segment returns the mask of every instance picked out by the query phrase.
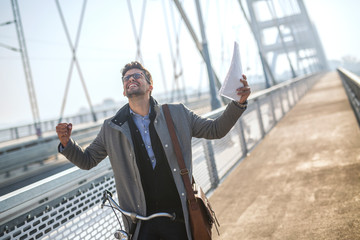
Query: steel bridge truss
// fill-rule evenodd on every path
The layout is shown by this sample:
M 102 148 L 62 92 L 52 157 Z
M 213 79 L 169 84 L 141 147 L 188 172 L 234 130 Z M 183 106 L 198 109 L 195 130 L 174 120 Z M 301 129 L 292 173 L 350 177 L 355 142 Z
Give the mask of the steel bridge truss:
M 42 135 L 40 124 L 40 117 L 39 110 L 37 102 L 36 94 L 31 71 L 30 63 L 27 51 L 26 43 L 21 19 L 20 12 L 17 0 L 11 0 L 12 9 L 13 11 L 14 21 L 16 28 L 17 35 L 18 37 L 19 49 L 13 48 L 9 48 L 9 49 L 17 51 L 21 53 L 22 62 L 24 70 L 27 87 L 29 96 L 30 102 L 34 123 L 34 125 L 37 136 L 41 137 Z
M 74 63 L 76 67 L 84 90 L 93 118 L 94 122 L 98 121 L 97 120 L 96 115 L 94 111 L 90 96 L 87 89 L 83 74 L 80 67 L 79 62 L 76 56 L 76 53 L 79 41 L 81 30 L 82 25 L 86 7 L 87 0 L 83 1 L 82 9 L 80 19 L 76 36 L 75 44 L 72 43 L 70 35 L 68 29 L 60 4 L 58 0 L 55 0 L 56 4 L 61 20 L 68 42 L 70 49 L 72 53 L 72 57 L 67 80 L 63 101 L 60 114 L 59 122 L 62 122 L 62 120 L 67 99 L 67 95 L 68 93 L 73 71 Z
M 282 64 L 281 58 L 285 60 L 288 65 L 288 72 L 291 74 L 290 77 L 295 77 L 299 75 L 327 69 L 327 63 L 325 55 L 316 30 L 310 20 L 304 4 L 302 0 L 246 0 L 249 23 L 257 42 L 260 54 L 264 58 L 265 62 L 270 68 L 272 76 L 280 75 L 276 71 L 278 65 Z M 274 84 L 276 80 L 272 79 Z M 238 1 L 242 5 L 241 0 Z

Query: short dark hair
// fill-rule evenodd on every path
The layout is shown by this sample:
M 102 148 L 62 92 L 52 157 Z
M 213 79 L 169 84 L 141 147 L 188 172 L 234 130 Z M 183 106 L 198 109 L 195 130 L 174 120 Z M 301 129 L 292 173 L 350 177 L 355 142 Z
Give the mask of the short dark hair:
M 153 82 L 152 77 L 149 71 L 145 68 L 143 66 L 140 62 L 136 61 L 134 61 L 125 65 L 123 69 L 121 70 L 122 74 L 122 79 L 125 76 L 126 72 L 130 70 L 131 69 L 135 69 L 135 68 L 140 70 L 145 74 L 145 78 L 147 82 L 151 85 L 153 85 Z

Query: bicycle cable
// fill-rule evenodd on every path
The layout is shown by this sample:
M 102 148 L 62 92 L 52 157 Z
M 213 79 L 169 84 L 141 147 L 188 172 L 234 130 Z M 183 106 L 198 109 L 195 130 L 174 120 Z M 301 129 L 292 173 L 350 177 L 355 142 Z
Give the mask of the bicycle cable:
M 111 201 L 108 200 L 108 201 L 110 205 L 104 205 L 102 206 L 110 207 L 114 213 L 114 215 L 115 215 L 120 226 L 120 229 L 123 229 L 123 226 L 115 210 L 115 208 L 112 204 Z M 129 225 L 128 219 L 125 217 L 127 221 L 128 225 Z M 121 214 L 123 215 L 122 212 Z

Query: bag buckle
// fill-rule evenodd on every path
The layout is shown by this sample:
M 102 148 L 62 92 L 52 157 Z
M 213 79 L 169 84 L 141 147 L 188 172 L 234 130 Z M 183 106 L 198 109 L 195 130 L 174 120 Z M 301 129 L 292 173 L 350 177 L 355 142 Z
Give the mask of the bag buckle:
M 189 174 L 189 173 L 188 169 L 184 168 L 186 169 L 181 169 L 180 171 L 180 175 L 184 175 Z

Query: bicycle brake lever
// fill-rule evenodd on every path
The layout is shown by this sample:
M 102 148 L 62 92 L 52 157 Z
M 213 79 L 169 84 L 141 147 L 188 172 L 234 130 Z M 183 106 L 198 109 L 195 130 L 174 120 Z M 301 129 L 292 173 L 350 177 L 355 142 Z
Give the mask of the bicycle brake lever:
M 102 209 L 103 207 L 104 206 L 106 201 L 108 200 L 108 196 L 107 196 L 108 194 L 111 198 L 112 197 L 112 193 L 110 191 L 106 190 L 105 190 L 103 194 L 103 196 L 102 201 L 103 199 L 101 206 Z
M 110 191 L 106 190 L 105 189 L 105 193 L 109 195 L 111 197 L 113 197 L 112 193 Z

